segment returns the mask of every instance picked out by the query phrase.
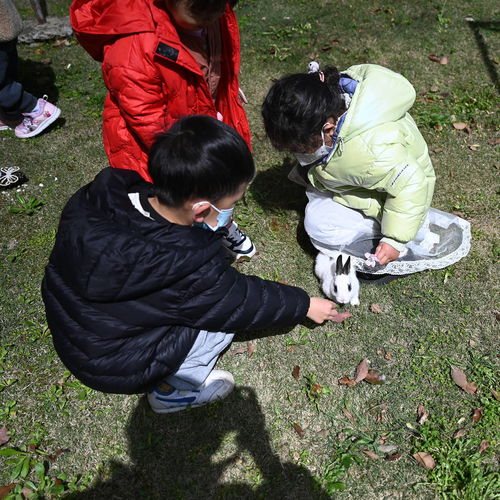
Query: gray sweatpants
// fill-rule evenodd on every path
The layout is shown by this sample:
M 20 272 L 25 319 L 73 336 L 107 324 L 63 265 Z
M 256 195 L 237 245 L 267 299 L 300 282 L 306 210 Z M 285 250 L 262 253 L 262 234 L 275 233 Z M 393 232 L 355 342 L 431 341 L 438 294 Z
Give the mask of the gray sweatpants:
M 198 388 L 205 380 L 213 369 L 216 362 L 220 354 L 229 346 L 233 339 L 234 334 L 221 332 L 214 332 L 200 331 L 197 338 L 185 359 L 177 371 L 163 380 L 178 390 L 190 390 Z

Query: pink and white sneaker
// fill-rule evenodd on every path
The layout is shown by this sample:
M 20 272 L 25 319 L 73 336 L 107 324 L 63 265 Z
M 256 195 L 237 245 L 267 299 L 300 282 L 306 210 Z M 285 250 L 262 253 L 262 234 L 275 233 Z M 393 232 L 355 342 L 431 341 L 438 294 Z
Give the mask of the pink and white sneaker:
M 60 116 L 61 110 L 54 105 L 47 101 L 48 97 L 44 94 L 43 98 L 38 99 L 36 112 L 28 113 L 23 113 L 23 120 L 15 129 L 15 135 L 20 138 L 29 138 L 39 134 L 55 121 Z

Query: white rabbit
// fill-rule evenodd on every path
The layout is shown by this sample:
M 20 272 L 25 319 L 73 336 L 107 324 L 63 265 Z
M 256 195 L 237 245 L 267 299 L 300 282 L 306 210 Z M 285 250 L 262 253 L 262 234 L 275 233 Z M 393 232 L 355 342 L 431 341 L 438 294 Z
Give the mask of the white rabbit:
M 341 304 L 349 303 L 354 306 L 360 305 L 359 296 L 360 285 L 353 265 L 351 267 L 351 258 L 340 253 L 336 260 L 321 252 L 317 255 L 315 266 L 315 272 L 321 282 L 323 292 L 328 297 Z M 343 264 L 343 256 L 347 259 L 345 264 Z

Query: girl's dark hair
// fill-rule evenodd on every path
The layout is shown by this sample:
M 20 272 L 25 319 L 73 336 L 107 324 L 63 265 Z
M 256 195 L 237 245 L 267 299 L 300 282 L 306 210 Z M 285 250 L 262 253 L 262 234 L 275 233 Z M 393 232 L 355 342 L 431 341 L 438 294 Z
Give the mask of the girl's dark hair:
M 327 118 L 340 116 L 344 109 L 344 105 L 340 95 L 339 80 L 339 73 L 336 67 L 329 66 L 323 71 L 324 77 L 324 82 L 320 81 L 320 72 L 292 74 L 281 78 L 273 84 L 264 101 L 261 109 L 266 133 L 274 147 L 281 151 L 302 152 L 310 150 L 317 145 L 318 137 Z
M 243 183 L 249 183 L 255 175 L 255 168 L 251 152 L 242 137 L 231 127 L 212 117 L 200 115 L 193 115 L 182 118 L 167 131 L 158 135 L 149 155 L 148 167 L 154 186 L 154 191 L 160 202 L 170 207 L 177 207 L 191 199 L 205 199 L 214 203 L 224 197 L 235 194 Z
M 180 3 L 181 1 L 185 1 L 187 7 L 193 16 L 197 19 L 203 20 L 205 17 L 210 16 L 215 12 L 219 12 L 223 13 L 226 5 L 229 4 L 233 9 L 239 1 L 237 0 L 173 0 L 174 3 Z

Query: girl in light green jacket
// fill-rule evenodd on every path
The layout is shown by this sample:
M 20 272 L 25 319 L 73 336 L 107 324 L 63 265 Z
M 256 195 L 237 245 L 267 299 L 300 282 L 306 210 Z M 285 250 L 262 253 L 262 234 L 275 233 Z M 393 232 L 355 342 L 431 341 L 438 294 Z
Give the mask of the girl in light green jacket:
M 299 164 L 292 177 L 306 186 L 308 199 L 304 223 L 312 242 L 317 249 L 333 257 L 342 252 L 352 256 L 357 270 L 372 274 L 406 274 L 430 268 L 444 267 L 464 256 L 469 250 L 470 233 L 468 222 L 430 207 L 434 189 L 435 176 L 426 143 L 408 111 L 415 101 L 415 90 L 403 76 L 381 66 L 370 64 L 356 65 L 339 74 L 336 68 L 328 67 L 322 73 L 317 62 L 311 62 L 308 73 L 285 76 L 273 84 L 262 106 L 265 129 L 273 145 L 279 150 L 294 152 Z M 372 257 L 365 263 L 366 256 Z

